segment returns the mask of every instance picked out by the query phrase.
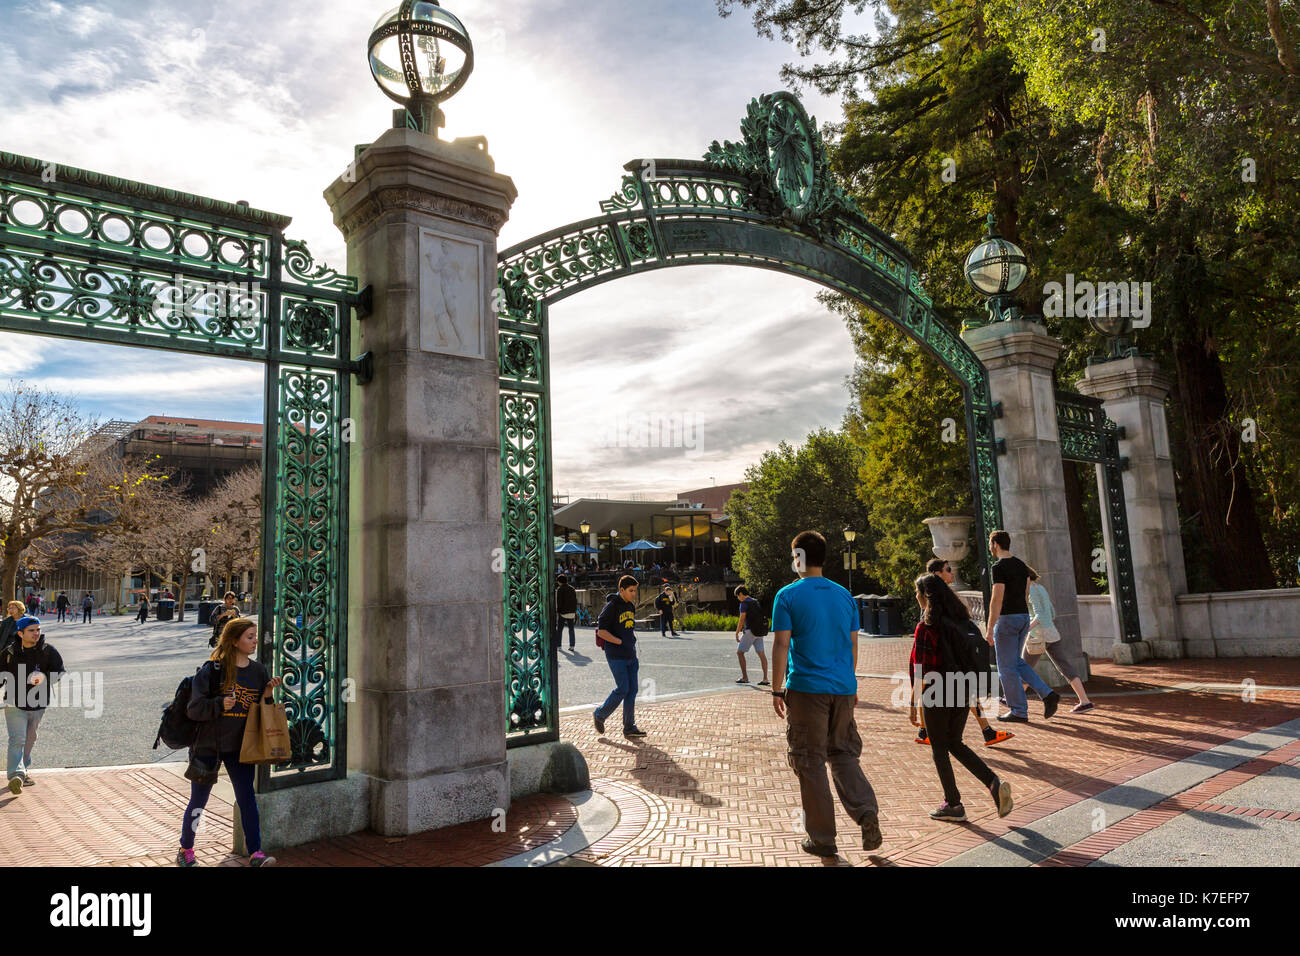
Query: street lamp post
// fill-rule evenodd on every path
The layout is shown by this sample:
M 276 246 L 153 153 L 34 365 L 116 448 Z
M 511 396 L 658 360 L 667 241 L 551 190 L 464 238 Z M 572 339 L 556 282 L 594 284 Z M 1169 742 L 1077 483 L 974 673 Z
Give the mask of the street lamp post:
M 617 529 L 611 529 L 610 533 L 611 553 L 611 564 L 617 568 L 617 541 L 618 533 Z
M 855 565 L 853 547 L 857 532 L 846 526 L 843 530 L 844 537 L 849 547 L 849 551 L 847 556 L 848 586 L 850 593 L 852 593 L 852 573 Z

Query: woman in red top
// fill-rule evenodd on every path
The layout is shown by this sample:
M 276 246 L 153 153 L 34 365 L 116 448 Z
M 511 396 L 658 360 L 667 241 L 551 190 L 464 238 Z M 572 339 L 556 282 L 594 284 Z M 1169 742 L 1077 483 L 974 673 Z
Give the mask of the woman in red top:
M 956 783 L 950 758 L 954 757 L 984 785 L 997 805 L 999 816 L 1005 816 L 1012 810 L 1011 785 L 1001 780 L 962 740 L 970 703 L 964 690 L 972 685 L 961 679 L 975 676 L 961 673 L 945 649 L 969 639 L 965 628 L 970 620 L 966 607 L 938 575 L 926 574 L 916 578 L 916 598 L 921 610 L 921 620 L 916 629 L 913 652 L 916 672 L 910 718 L 913 726 L 921 726 L 921 712 L 931 741 L 933 758 L 943 787 L 945 803 L 929 815 L 934 819 L 956 822 L 965 821 L 966 815 Z

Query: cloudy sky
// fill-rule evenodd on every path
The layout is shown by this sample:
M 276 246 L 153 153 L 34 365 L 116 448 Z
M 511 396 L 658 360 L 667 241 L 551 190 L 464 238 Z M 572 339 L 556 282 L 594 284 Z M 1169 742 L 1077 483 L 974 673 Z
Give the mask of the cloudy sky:
M 343 243 L 320 193 L 343 170 L 355 144 L 372 141 L 388 125 L 391 106 L 368 74 L 364 39 L 391 1 L 325 0 L 303 5 L 259 0 L 104 0 L 95 4 L 0 0 L 0 149 L 291 214 L 290 238 L 305 239 L 318 258 L 344 267 Z M 694 267 L 621 280 L 568 299 L 551 311 L 555 488 L 561 495 L 654 495 L 740 480 L 747 465 L 782 440 L 799 441 L 812 427 L 837 425 L 845 409 L 853 349 L 843 324 L 816 302 L 817 287 L 803 280 L 740 267 Z M 446 5 L 463 20 L 475 42 L 475 70 L 467 86 L 446 105 L 446 137 L 485 135 L 498 170 L 511 176 L 520 191 L 500 247 L 598 212 L 598 202 L 617 190 L 625 161 L 642 156 L 700 156 L 713 139 L 738 138 L 738 123 L 751 96 L 781 88 L 779 67 L 798 56 L 790 45 L 757 37 L 746 12 L 720 19 L 712 0 L 664 0 L 651 4 L 565 0 L 455 0 Z M 23 377 L 75 395 L 101 417 L 137 419 L 149 414 L 261 420 L 261 371 L 259 366 L 0 333 L 0 378 Z M 650 414 L 684 424 L 682 448 L 641 448 Z M 803 90 L 805 104 L 820 122 L 840 119 L 837 103 Z

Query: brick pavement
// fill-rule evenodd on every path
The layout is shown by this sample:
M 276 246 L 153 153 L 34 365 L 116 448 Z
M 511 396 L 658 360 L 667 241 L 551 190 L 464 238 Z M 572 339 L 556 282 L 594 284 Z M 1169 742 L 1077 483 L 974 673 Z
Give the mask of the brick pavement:
M 888 679 L 862 679 L 857 718 L 864 742 L 863 765 L 880 798 L 885 845 L 869 857 L 851 839 L 857 830 L 840 810 L 841 850 L 851 862 L 881 865 L 932 865 L 1127 780 L 1259 729 L 1300 717 L 1300 692 L 1257 689 L 1300 685 L 1300 659 L 1156 662 L 1125 668 L 1097 660 L 1089 687 L 1099 705 L 1090 715 L 1072 715 L 1066 707 L 1051 721 L 1016 727 L 1017 738 L 996 748 L 976 748 L 992 768 L 1013 784 L 1017 810 L 1001 821 L 972 779 L 958 768 L 958 781 L 967 794 L 968 826 L 932 822 L 927 814 L 942 798 L 928 748 L 916 745 L 905 712 L 890 704 L 896 686 Z M 798 790 L 785 758 L 784 731 L 765 692 L 750 690 L 638 704 L 638 721 L 650 737 L 635 744 L 614 733 L 599 738 L 586 711 L 563 716 L 561 733 L 587 755 L 596 791 L 613 801 L 621 814 L 612 832 L 575 856 L 577 861 L 606 866 L 820 865 L 798 850 Z M 171 769 L 133 768 L 44 774 L 18 798 L 0 790 L 0 865 L 171 865 L 189 785 Z M 487 820 L 396 840 L 366 833 L 276 853 L 286 865 L 481 865 L 536 848 L 566 832 L 577 818 L 573 805 L 562 797 L 538 796 L 514 802 L 502 831 Z M 1065 849 L 1042 865 L 1080 865 L 1111 849 L 1117 839 L 1189 809 L 1290 819 L 1275 808 L 1221 806 L 1213 798 L 1282 761 L 1297 763 L 1300 747 L 1292 745 L 1211 779 L 1138 815 L 1094 846 L 1086 840 Z M 196 850 L 204 865 L 244 865 L 229 853 L 233 807 L 214 792 Z M 864 673 L 893 674 L 906 668 L 907 641 L 866 643 L 858 667 Z M 1218 692 L 1171 689 L 1188 681 L 1231 685 Z M 1247 677 L 1258 685 L 1253 703 L 1236 690 Z

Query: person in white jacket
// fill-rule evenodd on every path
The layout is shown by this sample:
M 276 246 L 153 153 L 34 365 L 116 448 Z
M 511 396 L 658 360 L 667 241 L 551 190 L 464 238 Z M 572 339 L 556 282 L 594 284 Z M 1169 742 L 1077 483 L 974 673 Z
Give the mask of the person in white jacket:
M 1061 674 L 1067 680 L 1079 699 L 1079 703 L 1073 708 L 1073 712 L 1086 712 L 1095 706 L 1089 699 L 1079 676 L 1065 656 L 1059 652 L 1060 633 L 1054 625 L 1054 609 L 1049 595 L 1035 570 L 1029 568 L 1028 600 L 1032 610 L 1028 636 L 1023 657 L 1032 668 L 1044 652 Z M 1041 643 L 1042 651 L 1033 650 Z

